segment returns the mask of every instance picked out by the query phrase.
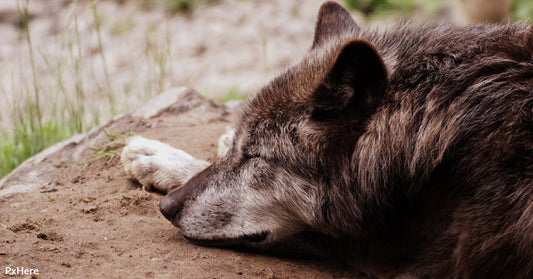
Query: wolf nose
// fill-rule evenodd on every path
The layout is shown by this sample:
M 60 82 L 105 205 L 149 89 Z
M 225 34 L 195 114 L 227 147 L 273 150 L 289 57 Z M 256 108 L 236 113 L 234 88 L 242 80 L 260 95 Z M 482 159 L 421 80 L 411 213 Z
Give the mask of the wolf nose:
M 165 218 L 171 221 L 174 219 L 174 218 L 182 208 L 183 206 L 183 202 L 175 199 L 171 196 L 167 194 L 161 201 L 159 205 L 161 213 L 162 213 Z
M 159 205 L 161 213 L 169 220 L 172 221 L 181 215 L 181 212 L 184 206 L 187 196 L 191 193 L 192 188 L 190 184 L 186 184 L 180 188 L 174 190 L 168 193 L 161 201 Z

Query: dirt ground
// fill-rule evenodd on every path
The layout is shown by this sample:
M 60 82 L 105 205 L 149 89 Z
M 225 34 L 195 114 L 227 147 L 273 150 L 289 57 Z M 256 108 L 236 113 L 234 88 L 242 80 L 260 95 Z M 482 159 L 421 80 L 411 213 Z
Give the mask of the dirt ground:
M 19 267 L 39 269 L 39 276 L 16 276 L 30 278 L 308 278 L 350 278 L 348 270 L 336 263 L 311 259 L 301 259 L 248 252 L 195 246 L 184 240 L 178 228 L 172 226 L 157 210 L 162 194 L 143 191 L 138 185 L 127 178 L 118 156 L 109 156 L 96 160 L 97 153 L 88 147 L 99 149 L 108 141 L 104 133 L 119 135 L 139 134 L 149 138 L 163 141 L 182 149 L 199 158 L 211 161 L 216 161 L 217 139 L 234 119 L 234 114 L 226 107 L 204 99 L 196 94 L 188 94 L 183 98 L 147 119 L 128 114 L 113 121 L 88 136 L 78 144 L 69 144 L 33 167 L 38 173 L 44 164 L 52 167 L 38 174 L 43 184 L 29 192 L 0 196 L 0 259 L 1 275 L 5 276 L 5 267 Z M 29 174 L 23 172 L 8 179 L 7 183 L 15 184 Z M 112 151 L 120 152 L 120 147 Z

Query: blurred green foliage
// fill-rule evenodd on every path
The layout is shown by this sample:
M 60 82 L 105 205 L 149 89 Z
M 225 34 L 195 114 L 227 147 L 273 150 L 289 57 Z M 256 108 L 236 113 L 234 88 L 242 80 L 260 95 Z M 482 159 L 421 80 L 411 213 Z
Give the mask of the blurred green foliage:
M 206 1 L 204 0 L 168 0 L 168 9 L 172 14 L 179 13 L 187 13 L 192 11 L 193 7 L 201 2 Z
M 512 11 L 512 20 L 515 21 L 529 22 L 529 23 L 533 22 L 533 1 L 531 0 L 513 0 Z
M 408 13 L 412 11 L 419 6 L 432 1 L 432 0 L 427 1 L 405 0 L 345 0 L 345 3 L 348 8 L 358 10 L 367 15 L 375 14 L 386 11 L 393 11 L 401 13 Z
M 387 0 L 345 0 L 345 3 L 348 8 L 360 11 L 366 15 L 368 15 L 377 11 L 377 10 L 384 9 L 395 9 L 388 3 L 389 1 Z
M 246 94 L 238 89 L 239 88 L 232 88 L 226 93 L 225 97 L 218 99 L 219 102 L 224 103 L 228 101 L 235 100 L 245 100 L 245 98 Z
M 162 4 L 166 6 L 167 11 L 171 14 L 187 14 L 192 12 L 198 5 L 208 3 L 215 1 L 216 0 L 137 0 L 143 8 L 149 9 L 158 4 Z
M 392 14 L 408 15 L 416 10 L 421 10 L 430 16 L 435 15 L 447 6 L 449 7 L 451 3 L 449 1 L 439 0 L 344 0 L 345 5 L 350 9 L 358 10 L 371 18 L 379 18 L 385 14 Z M 513 0 L 511 17 L 512 21 L 532 22 L 533 14 L 533 0 Z

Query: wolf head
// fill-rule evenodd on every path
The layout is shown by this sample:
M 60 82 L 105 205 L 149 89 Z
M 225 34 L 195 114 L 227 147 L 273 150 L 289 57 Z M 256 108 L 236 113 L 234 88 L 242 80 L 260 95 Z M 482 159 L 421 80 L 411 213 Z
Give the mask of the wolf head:
M 349 221 L 338 222 L 331 219 L 343 210 L 343 214 L 356 215 L 351 196 L 352 181 L 347 173 L 352 172 L 352 157 L 358 138 L 364 131 L 365 122 L 375 111 L 387 88 L 387 75 L 385 66 L 380 56 L 369 42 L 357 38 L 359 28 L 347 11 L 334 2 L 327 2 L 321 6 L 316 25 L 313 45 L 302 61 L 273 80 L 250 100 L 243 111 L 236 132 L 233 144 L 225 156 L 191 179 L 185 186 L 170 193 L 161 201 L 160 207 L 162 212 L 171 222 L 182 230 L 184 237 L 194 243 L 209 245 L 242 244 L 266 244 L 279 241 L 298 233 L 310 231 L 328 235 L 338 235 L 358 225 Z M 330 202 L 337 199 L 344 202 Z

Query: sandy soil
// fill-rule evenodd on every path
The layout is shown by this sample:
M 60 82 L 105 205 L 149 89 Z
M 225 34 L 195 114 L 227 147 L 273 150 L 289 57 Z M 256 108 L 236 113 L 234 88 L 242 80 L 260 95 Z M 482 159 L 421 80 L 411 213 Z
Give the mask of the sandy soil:
M 226 107 L 192 94 L 184 100 L 170 106 L 154 117 L 147 119 L 126 115 L 105 125 L 79 144 L 70 144 L 33 167 L 38 170 L 44 164 L 52 166 L 52 170 L 38 175 L 43 177 L 41 186 L 30 192 L 0 196 L 0 266 L 3 277 L 6 267 L 19 267 L 39 269 L 39 275 L 31 278 L 308 278 L 349 278 L 348 269 L 337 264 L 313 259 L 300 259 L 241 251 L 201 247 L 190 244 L 183 239 L 179 230 L 171 225 L 159 212 L 158 204 L 163 195 L 144 191 L 135 183 L 128 179 L 117 156 L 93 161 L 96 153 L 88 148 L 103 146 L 106 142 L 103 132 L 126 135 L 137 134 L 166 142 L 199 158 L 211 161 L 216 160 L 217 139 L 227 125 L 234 121 L 234 114 Z M 25 179 L 24 172 L 10 181 Z M 71 155 L 81 150 L 79 157 Z

